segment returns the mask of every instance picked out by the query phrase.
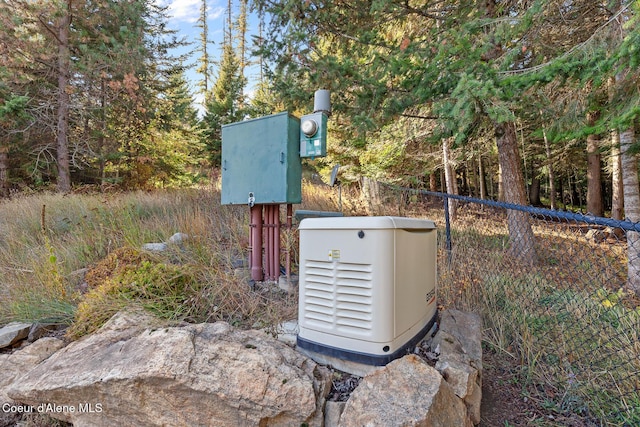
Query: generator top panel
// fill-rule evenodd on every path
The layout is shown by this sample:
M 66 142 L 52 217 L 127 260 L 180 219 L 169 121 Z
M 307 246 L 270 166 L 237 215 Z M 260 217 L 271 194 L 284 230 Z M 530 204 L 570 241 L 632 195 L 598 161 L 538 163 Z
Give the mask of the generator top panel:
M 344 217 L 334 218 L 330 217 L 316 218 L 307 218 L 301 221 L 299 229 L 307 229 L 311 230 L 324 229 L 383 229 L 428 230 L 435 229 L 436 225 L 432 220 L 412 218 L 388 216 L 364 217 L 353 216 L 355 217 Z

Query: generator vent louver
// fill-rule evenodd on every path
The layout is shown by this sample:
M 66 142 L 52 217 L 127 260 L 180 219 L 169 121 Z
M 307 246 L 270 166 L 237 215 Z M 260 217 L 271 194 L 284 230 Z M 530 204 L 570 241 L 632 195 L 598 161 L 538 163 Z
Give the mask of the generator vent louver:
M 311 321 L 319 327 L 336 328 L 345 332 L 360 334 L 370 332 L 372 325 L 372 268 L 371 264 L 362 264 L 306 260 L 304 266 L 306 272 L 305 291 L 305 318 Z

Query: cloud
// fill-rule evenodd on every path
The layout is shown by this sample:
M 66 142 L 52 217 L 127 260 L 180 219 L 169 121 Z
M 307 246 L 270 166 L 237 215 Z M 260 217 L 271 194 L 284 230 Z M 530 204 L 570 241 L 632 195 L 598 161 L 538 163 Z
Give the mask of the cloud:
M 168 7 L 168 13 L 174 20 L 192 23 L 196 22 L 199 17 L 202 0 L 156 0 L 161 4 Z M 214 20 L 218 18 L 224 13 L 225 9 L 222 7 L 218 6 L 214 8 L 208 6 L 208 20 Z
M 209 8 L 208 14 L 208 18 L 209 20 L 213 20 L 217 19 L 225 13 L 225 8 L 223 7 L 217 7 L 213 9 Z
M 173 19 L 181 21 L 192 22 L 190 23 L 196 22 L 199 16 L 199 11 L 201 3 L 201 0 L 171 0 L 169 1 L 165 0 L 164 4 L 169 6 L 168 14 L 172 16 Z

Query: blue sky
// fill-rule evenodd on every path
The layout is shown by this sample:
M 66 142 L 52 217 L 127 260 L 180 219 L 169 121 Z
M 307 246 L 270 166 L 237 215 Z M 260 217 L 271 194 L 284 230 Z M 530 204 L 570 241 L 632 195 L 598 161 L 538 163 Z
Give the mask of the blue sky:
M 185 36 L 187 40 L 199 43 L 199 28 L 195 27 L 200 14 L 201 0 L 156 0 L 161 4 L 169 7 L 168 13 L 171 17 L 169 21 L 170 28 L 178 31 L 178 36 Z M 207 0 L 208 14 L 208 37 L 214 44 L 208 47 L 213 59 L 217 60 L 220 54 L 225 24 L 227 0 Z M 248 25 L 247 46 L 251 46 L 250 34 L 257 31 L 257 19 L 256 15 L 250 15 Z M 202 78 L 195 72 L 196 64 L 191 69 L 187 71 L 186 76 L 191 84 L 192 92 L 196 87 L 196 83 Z M 237 1 L 233 1 L 233 9 L 234 20 L 240 6 Z M 249 69 L 247 77 L 250 82 L 255 79 L 255 70 Z M 191 57 L 191 62 L 195 64 L 197 57 Z M 201 98 L 196 98 L 196 104 L 201 102 Z M 214 66 L 214 80 L 217 74 Z M 197 44 L 187 49 L 193 50 Z

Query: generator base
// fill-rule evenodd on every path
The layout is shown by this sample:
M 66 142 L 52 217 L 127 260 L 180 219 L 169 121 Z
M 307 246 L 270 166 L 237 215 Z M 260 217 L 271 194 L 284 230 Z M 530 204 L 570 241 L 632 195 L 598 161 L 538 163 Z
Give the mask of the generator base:
M 411 353 L 415 347 L 427 334 L 435 329 L 436 325 L 437 311 L 433 316 L 421 330 L 402 346 L 392 353 L 388 354 L 373 354 L 365 353 L 334 347 L 304 339 L 298 335 L 297 340 L 297 349 L 318 363 L 331 366 L 339 370 L 355 375 L 364 376 L 379 367 L 384 366 L 394 360 Z

